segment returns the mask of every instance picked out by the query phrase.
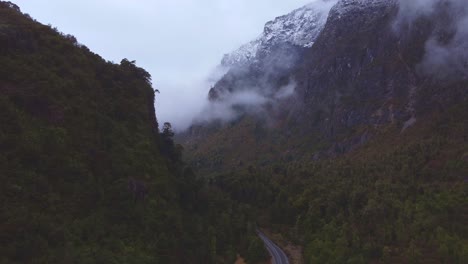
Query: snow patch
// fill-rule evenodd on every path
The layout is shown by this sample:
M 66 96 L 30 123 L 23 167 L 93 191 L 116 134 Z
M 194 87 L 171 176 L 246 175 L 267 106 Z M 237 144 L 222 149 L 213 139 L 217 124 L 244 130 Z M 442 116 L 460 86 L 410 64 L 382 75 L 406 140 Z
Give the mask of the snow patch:
M 258 53 L 269 54 L 271 50 L 275 45 L 287 43 L 306 48 L 312 47 L 316 39 L 324 27 L 327 20 L 330 9 L 337 3 L 337 0 L 318 0 L 303 7 L 295 10 L 286 15 L 278 17 L 273 20 L 266 23 L 263 33 L 256 39 L 242 46 L 234 52 L 225 55 L 222 61 L 222 65 L 228 67 L 248 65 L 255 62 Z

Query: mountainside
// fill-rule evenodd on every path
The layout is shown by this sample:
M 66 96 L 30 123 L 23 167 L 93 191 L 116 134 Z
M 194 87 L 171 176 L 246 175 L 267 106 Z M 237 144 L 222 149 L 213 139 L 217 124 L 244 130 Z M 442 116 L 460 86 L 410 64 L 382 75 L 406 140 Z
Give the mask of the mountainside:
M 180 160 L 181 150 L 172 140 L 173 133 L 169 124 L 165 124 L 160 133 L 155 114 L 154 101 L 155 92 L 151 85 L 151 75 L 125 58 L 118 64 L 107 62 L 77 42 L 76 38 L 40 24 L 21 12 L 15 4 L 0 1 L 0 179 L 2 183 L 0 187 L 0 263 L 233 263 L 238 252 L 251 259 L 256 255 L 246 253 L 250 243 L 257 243 L 251 218 L 244 208 L 233 202 L 224 194 L 198 177 Z
M 225 104 L 232 109 L 231 115 L 208 122 L 198 122 L 178 138 L 186 150 L 186 158 L 199 173 L 208 177 L 235 200 L 253 207 L 260 225 L 281 233 L 282 237 L 303 246 L 304 263 L 462 263 L 468 256 L 468 231 L 463 223 L 468 221 L 466 181 L 468 149 L 466 133 L 468 129 L 468 96 L 467 55 L 468 39 L 465 22 L 468 17 L 468 8 L 463 1 L 452 0 L 421 3 L 391 0 L 340 0 L 330 9 L 325 23 L 309 46 L 297 45 L 288 40 L 276 42 L 267 48 L 269 54 L 251 56 L 243 66 L 234 66 L 211 89 L 209 95 L 212 104 Z M 233 99 L 244 93 L 254 94 L 258 99 L 255 104 Z M 283 21 L 298 11 L 275 20 Z
M 332 138 L 341 132 L 363 125 L 374 126 L 396 123 L 403 123 L 417 120 L 418 115 L 423 116 L 438 108 L 451 107 L 453 104 L 463 102 L 467 96 L 465 76 L 461 75 L 449 80 L 442 80 L 419 69 L 429 39 L 449 34 L 443 9 L 432 17 L 421 18 L 410 28 L 394 29 L 394 23 L 397 10 L 395 1 L 373 1 L 371 5 L 366 1 L 341 1 L 332 9 L 326 26 L 313 48 L 306 52 L 304 62 L 294 76 L 298 83 L 296 90 L 308 117 L 321 116 L 320 127 L 327 136 Z
M 311 47 L 320 32 L 323 28 L 327 17 L 328 12 L 331 7 L 337 1 L 329 1 L 324 5 L 318 2 L 309 4 L 286 15 L 277 18 L 267 23 L 264 28 L 262 35 L 256 39 L 244 45 L 237 50 L 223 57 L 221 64 L 226 67 L 236 67 L 243 66 L 257 62 L 261 57 L 268 56 L 272 51 L 272 47 L 288 43 L 292 45 L 303 47 Z
M 387 0 L 363 1 L 349 0 L 339 2 L 331 8 L 325 24 L 310 47 L 294 45 L 288 40 L 267 47 L 271 52 L 266 56 L 256 56 L 254 62 L 243 67 L 234 67 L 210 90 L 209 97 L 215 105 L 228 102 L 240 92 L 253 92 L 264 99 L 256 105 L 247 107 L 241 102 L 231 105 L 236 117 L 209 123 L 195 124 L 181 139 L 193 159 L 193 164 L 203 164 L 206 158 L 221 154 L 225 167 L 219 161 L 200 167 L 228 168 L 236 164 L 244 164 L 243 157 L 249 160 L 258 160 L 259 153 L 273 154 L 271 160 L 293 156 L 308 159 L 331 157 L 350 151 L 366 143 L 380 127 L 394 125 L 404 130 L 432 113 L 465 101 L 467 97 L 466 78 L 462 74 L 450 79 L 441 79 L 422 70 L 421 62 L 424 58 L 427 42 L 437 36 L 449 36 L 450 27 L 446 25 L 452 23 L 445 16 L 443 8 L 431 17 L 421 17 L 410 27 L 397 29 L 395 25 L 398 14 L 397 1 Z M 297 11 L 275 20 L 282 21 L 296 17 Z M 253 143 L 260 152 L 255 154 L 248 150 Z M 240 142 L 249 138 L 260 139 L 244 144 Z M 232 142 L 224 144 L 226 134 Z M 285 96 L 280 96 L 285 90 L 289 90 Z M 268 163 L 268 159 L 263 158 L 262 163 Z M 271 143 L 277 141 L 280 146 Z

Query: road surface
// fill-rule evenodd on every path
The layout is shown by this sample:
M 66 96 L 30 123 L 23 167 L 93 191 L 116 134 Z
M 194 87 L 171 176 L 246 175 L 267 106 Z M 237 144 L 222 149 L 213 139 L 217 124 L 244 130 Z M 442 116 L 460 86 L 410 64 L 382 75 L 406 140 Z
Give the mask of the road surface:
M 267 249 L 272 257 L 272 264 L 289 264 L 289 261 L 286 255 L 282 250 L 281 248 L 280 248 L 266 236 L 266 235 L 259 231 L 257 231 L 257 232 L 259 236 L 263 241 Z

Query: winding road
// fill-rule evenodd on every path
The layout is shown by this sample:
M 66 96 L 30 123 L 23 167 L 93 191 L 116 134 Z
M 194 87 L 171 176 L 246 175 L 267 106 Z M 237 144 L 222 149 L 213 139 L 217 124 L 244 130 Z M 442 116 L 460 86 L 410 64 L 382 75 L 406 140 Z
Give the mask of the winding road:
M 289 261 L 286 255 L 281 248 L 280 248 L 273 242 L 263 233 L 262 232 L 257 230 L 257 232 L 258 236 L 262 239 L 267 249 L 272 257 L 272 264 L 289 264 Z

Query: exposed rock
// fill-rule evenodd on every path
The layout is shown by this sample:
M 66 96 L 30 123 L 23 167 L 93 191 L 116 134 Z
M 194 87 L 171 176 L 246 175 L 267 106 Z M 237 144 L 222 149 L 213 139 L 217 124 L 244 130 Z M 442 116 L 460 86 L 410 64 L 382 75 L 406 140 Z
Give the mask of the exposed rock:
M 353 150 L 365 144 L 370 138 L 370 134 L 361 132 L 390 125 L 399 126 L 402 132 L 425 116 L 437 111 L 444 111 L 451 106 L 468 98 L 467 81 L 462 78 L 444 81 L 421 72 L 420 64 L 425 56 L 427 41 L 435 36 L 450 36 L 445 13 L 441 10 L 430 17 L 420 17 L 412 26 L 399 30 L 395 30 L 395 20 L 399 11 L 398 2 L 394 0 L 341 0 L 331 8 L 323 25 L 324 13 L 312 16 L 313 8 L 307 6 L 268 23 L 262 36 L 224 59 L 224 63 L 230 64 L 233 68 L 210 90 L 210 99 L 220 102 L 239 91 L 245 90 L 254 91 L 272 100 L 270 104 L 257 106 L 262 109 L 262 117 L 257 117 L 257 123 L 266 119 L 271 124 L 261 138 L 265 144 L 274 144 L 278 141 L 285 142 L 283 149 L 294 149 L 295 155 L 313 159 L 336 156 Z M 198 139 L 210 141 L 215 139 L 218 132 L 239 131 L 244 124 L 243 117 L 253 114 L 246 111 L 233 126 L 228 127 L 222 125 L 198 135 Z M 286 100 L 275 100 L 274 95 L 289 83 L 294 83 L 294 93 Z M 238 145 L 229 146 L 220 141 L 213 145 L 223 145 L 229 152 L 242 147 Z M 311 34 L 305 37 L 300 25 L 303 20 Z M 294 143 L 297 138 L 307 141 L 309 145 Z M 317 22 L 312 31 L 313 20 Z M 281 157 L 282 150 L 277 153 Z
M 249 65 L 258 61 L 259 57 L 267 56 L 272 53 L 273 47 L 287 43 L 299 47 L 310 48 L 325 25 L 329 10 L 336 2 L 336 0 L 330 1 L 317 1 L 295 10 L 288 14 L 277 18 L 266 23 L 263 33 L 256 39 L 242 46 L 237 50 L 224 56 L 221 65 L 229 67 L 236 67 Z

